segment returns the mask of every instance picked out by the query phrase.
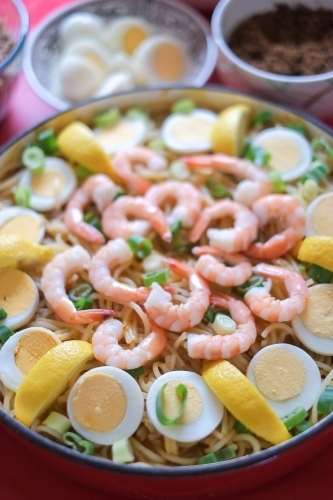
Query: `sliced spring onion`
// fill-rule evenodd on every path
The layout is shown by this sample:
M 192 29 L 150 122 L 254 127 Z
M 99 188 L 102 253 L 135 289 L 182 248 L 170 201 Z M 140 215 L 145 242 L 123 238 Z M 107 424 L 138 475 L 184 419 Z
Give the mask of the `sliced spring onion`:
M 333 277 L 333 273 L 329 270 L 322 268 L 322 267 L 315 264 L 312 264 L 308 271 L 308 276 L 310 277 L 319 283 L 329 283 L 331 282 Z
M 217 313 L 215 316 L 214 321 L 212 327 L 216 335 L 229 335 L 235 332 L 237 327 L 237 326 L 234 320 L 230 317 L 229 316 L 222 313 Z
M 171 226 L 170 229 L 172 234 L 172 238 L 173 240 L 178 238 L 180 232 L 182 228 L 182 223 L 180 220 L 176 220 Z
M 17 205 L 28 208 L 30 205 L 30 198 L 31 194 L 29 189 L 25 187 L 22 186 L 17 188 L 14 194 L 14 198 L 16 205 Z
M 123 196 L 125 196 L 126 193 L 122 192 L 123 191 L 118 191 L 115 196 L 113 201 L 114 201 L 120 197 Z
M 177 385 L 175 389 L 180 399 L 181 403 L 180 409 L 175 417 L 171 419 L 167 417 L 164 413 L 163 406 L 163 396 L 164 390 L 167 385 L 167 383 L 162 386 L 162 387 L 159 391 L 156 398 L 156 414 L 158 419 L 161 424 L 166 426 L 175 424 L 180 417 L 181 417 L 184 412 L 187 400 L 187 394 L 188 392 L 186 386 L 181 383 Z
M 91 455 L 94 453 L 94 445 L 92 442 L 85 440 L 79 435 L 73 432 L 65 432 L 62 436 L 63 442 L 68 446 L 79 452 L 84 454 Z
M 302 187 L 301 191 L 303 198 L 309 202 L 311 202 L 318 194 L 319 189 L 318 185 L 316 181 L 312 179 L 307 179 L 304 183 Z
M 323 163 L 319 161 L 316 161 L 312 163 L 313 168 L 307 172 L 302 176 L 301 175 L 300 181 L 304 184 L 306 180 L 311 179 L 318 183 L 319 182 L 325 178 L 330 172 L 330 170 L 328 166 L 327 166 Z
M 282 179 L 281 174 L 275 171 L 272 171 L 268 173 L 272 185 L 272 189 L 273 193 L 282 193 L 286 191 L 286 186 L 283 180 Z
M 254 114 L 252 118 L 252 122 L 254 125 L 259 124 L 264 124 L 268 122 L 271 122 L 273 118 L 273 115 L 271 111 L 269 110 L 261 110 Z
M 209 306 L 205 313 L 203 317 L 203 321 L 206 323 L 213 323 L 215 318 L 215 316 L 217 313 L 213 311 L 213 309 Z
M 307 137 L 306 130 L 304 126 L 298 123 L 290 123 L 285 126 L 285 127 L 289 129 L 293 130 L 299 133 L 305 137 Z
M 304 262 L 302 262 L 298 264 L 298 269 L 301 271 L 306 271 L 306 270 L 308 266 L 308 264 Z
M 70 290 L 68 294 L 69 297 L 72 302 L 76 302 L 81 299 L 90 295 L 94 290 L 92 286 L 89 282 L 82 282 Z
M 296 435 L 300 434 L 305 431 L 309 429 L 311 426 L 309 422 L 305 420 L 304 420 L 299 423 L 293 428 L 293 434 Z
M 162 285 L 166 283 L 170 277 L 170 271 L 167 267 L 163 269 L 159 269 L 155 271 L 151 271 L 142 275 L 142 278 L 144 286 L 148 287 L 149 286 L 154 282 L 160 284 L 158 285 Z
M 249 434 L 253 434 L 252 431 L 239 421 L 236 421 L 233 427 L 237 434 L 244 434 L 242 433 Z
M 91 309 L 93 305 L 93 299 L 89 296 L 88 296 L 80 299 L 75 302 L 74 303 L 76 310 L 80 311 L 84 310 Z
M 266 151 L 266 150 L 259 146 L 254 146 L 253 147 L 251 143 L 246 147 L 243 157 L 249 160 L 257 166 L 261 167 L 267 165 L 268 162 L 271 157 L 271 154 Z
M 222 185 L 217 183 L 212 179 L 207 179 L 205 183 L 205 184 L 209 191 L 212 197 L 216 199 L 221 199 L 229 197 L 231 197 L 231 193 L 230 192 L 227 188 Z
M 71 423 L 69 419 L 65 416 L 57 412 L 53 411 L 48 415 L 48 417 L 41 423 L 57 431 L 62 434 L 63 434 L 71 428 Z
M 166 149 L 166 143 L 160 138 L 155 138 L 148 142 L 147 146 L 151 149 L 156 150 L 161 150 Z
M 7 313 L 4 308 L 0 306 L 0 321 L 5 319 L 7 317 Z
M 38 175 L 43 171 L 45 162 L 45 156 L 44 152 L 40 147 L 36 146 L 30 146 L 25 148 L 22 155 L 21 160 L 24 166 L 34 175 Z
M 190 253 L 193 247 L 193 245 L 189 244 L 184 244 L 182 245 L 178 245 L 172 248 L 172 251 L 176 253 Z
M 288 431 L 295 427 L 298 424 L 304 420 L 308 415 L 306 410 L 302 407 L 297 407 L 290 413 L 281 419 Z
M 0 342 L 3 346 L 7 340 L 13 335 L 14 335 L 14 332 L 6 326 L 4 325 L 2 326 L 0 326 Z
M 94 227 L 101 232 L 102 232 L 102 227 L 100 222 L 93 212 L 89 212 L 85 214 L 83 220 L 89 224 Z
M 112 446 L 112 458 L 113 462 L 120 463 L 126 463 L 133 462 L 135 458 L 132 446 L 128 438 L 124 438 L 120 440 L 115 442 Z
M 329 155 L 330 157 L 332 154 L 332 149 L 326 140 L 322 138 L 313 138 L 311 142 L 311 146 L 314 153 L 318 151 L 320 151 Z
M 98 114 L 93 118 L 93 122 L 94 126 L 99 127 L 105 127 L 115 125 L 120 120 L 121 116 L 121 115 L 118 108 L 112 108 L 108 110 Z
M 187 165 L 181 161 L 179 160 L 175 160 L 170 164 L 169 171 L 172 178 L 179 180 L 185 180 L 190 178 L 190 171 Z
M 150 119 L 147 113 L 142 110 L 142 109 L 137 107 L 133 107 L 133 108 L 128 109 L 126 113 L 126 117 L 134 120 L 149 121 Z
M 147 257 L 142 261 L 142 265 L 143 269 L 147 272 L 155 271 L 161 268 L 162 264 L 162 257 L 160 253 L 154 252 Z
M 91 176 L 94 175 L 94 172 L 86 167 L 84 166 L 80 166 L 75 169 L 75 172 L 77 179 L 81 180 L 85 180 Z
M 148 239 L 141 236 L 141 235 L 136 234 L 129 237 L 127 241 L 128 245 L 135 256 L 140 257 L 138 258 L 143 259 L 148 256 L 152 252 L 153 248 L 153 243 Z
M 198 459 L 196 463 L 198 465 L 210 464 L 219 462 L 231 459 L 236 457 L 236 445 L 231 445 L 227 447 L 217 451 L 217 452 L 206 455 Z
M 318 413 L 325 415 L 327 415 L 332 412 L 333 412 L 333 386 L 327 386 L 324 391 L 320 394 L 317 405 L 317 409 Z
M 172 105 L 171 110 L 172 113 L 178 113 L 187 114 L 191 112 L 196 108 L 196 104 L 195 103 L 192 99 L 184 98 L 177 101 Z
M 135 378 L 145 373 L 145 370 L 143 366 L 133 369 L 127 370 L 124 370 L 133 377 Z
M 264 278 L 260 276 L 253 276 L 247 280 L 244 284 L 237 287 L 236 290 L 238 295 L 242 297 L 246 296 L 245 295 L 251 288 L 256 287 L 262 287 L 263 285 Z
M 45 154 L 50 155 L 54 154 L 59 149 L 58 146 L 56 137 L 54 133 L 53 129 L 46 129 L 42 131 L 41 131 L 37 137 L 41 147 Z

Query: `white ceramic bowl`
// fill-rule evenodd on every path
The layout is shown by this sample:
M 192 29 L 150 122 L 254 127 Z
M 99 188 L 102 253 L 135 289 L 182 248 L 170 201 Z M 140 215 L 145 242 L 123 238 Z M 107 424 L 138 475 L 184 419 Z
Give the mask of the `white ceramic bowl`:
M 308 76 L 286 76 L 267 72 L 259 69 L 243 61 L 232 52 L 228 45 L 229 38 L 234 29 L 244 20 L 253 15 L 274 10 L 277 0 L 227 0 L 221 0 L 215 9 L 212 18 L 212 31 L 214 39 L 219 48 L 219 59 L 217 67 L 219 75 L 225 84 L 236 89 L 251 92 L 273 101 L 291 105 L 304 110 L 319 118 L 325 119 L 333 115 L 333 71 L 326 73 Z M 284 0 L 283 4 L 293 6 L 301 4 L 313 9 L 321 7 L 333 9 L 333 0 Z
M 59 25 L 66 17 L 76 13 L 87 12 L 99 15 L 107 22 L 123 16 L 135 16 L 145 19 L 153 25 L 158 27 L 160 33 L 170 33 L 185 44 L 190 59 L 189 64 L 190 68 L 185 83 L 200 87 L 208 81 L 216 65 L 218 49 L 211 36 L 209 23 L 203 16 L 187 5 L 169 0 L 88 0 L 68 5 L 51 13 L 32 33 L 27 45 L 24 62 L 24 70 L 28 81 L 35 92 L 45 101 L 59 110 L 64 110 L 74 103 L 62 97 L 54 84 L 56 63 L 61 49 L 61 42 L 59 36 Z

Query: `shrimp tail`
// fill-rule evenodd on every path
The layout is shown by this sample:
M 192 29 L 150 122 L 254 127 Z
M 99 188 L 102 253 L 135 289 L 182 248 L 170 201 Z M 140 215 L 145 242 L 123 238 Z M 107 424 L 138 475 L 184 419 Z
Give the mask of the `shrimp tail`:
M 56 314 L 58 315 L 60 319 L 71 324 L 87 324 L 97 322 L 102 322 L 105 320 L 113 317 L 115 313 L 113 310 L 101 309 L 87 309 L 89 310 L 77 311 L 69 316 L 64 314 L 62 310 L 59 315 L 59 311 L 55 310 Z
M 92 243 L 97 243 L 102 244 L 106 241 L 102 233 L 97 229 L 91 225 L 83 221 L 76 225 L 75 229 L 72 229 L 72 233 L 73 231 L 78 236 Z

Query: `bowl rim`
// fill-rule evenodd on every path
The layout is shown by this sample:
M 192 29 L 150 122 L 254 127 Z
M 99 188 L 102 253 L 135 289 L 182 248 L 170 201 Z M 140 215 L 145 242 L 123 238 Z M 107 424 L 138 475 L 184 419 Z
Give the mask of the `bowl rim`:
M 24 438 L 27 442 L 32 443 L 38 447 L 62 458 L 81 465 L 97 469 L 102 471 L 113 472 L 124 475 L 151 477 L 167 477 L 171 478 L 214 475 L 241 469 L 241 468 L 259 465 L 263 462 L 274 459 L 279 455 L 283 455 L 296 447 L 308 438 L 313 440 L 317 434 L 323 431 L 329 426 L 333 426 L 333 413 L 331 413 L 308 430 L 282 443 L 249 455 L 233 460 L 211 464 L 200 467 L 196 465 L 186 466 L 160 466 L 146 467 L 115 463 L 105 459 L 81 454 L 71 449 L 61 445 L 31 430 L 0 408 L 0 422 L 7 426 L 18 435 Z M 223 93 L 248 97 L 259 103 L 276 107 L 285 111 L 294 113 L 329 134 L 333 137 L 333 130 L 319 120 L 303 112 L 286 105 L 281 105 L 245 92 L 236 91 L 230 88 L 216 85 L 207 85 L 199 89 L 195 86 L 181 85 L 173 86 L 157 86 L 153 88 L 146 88 L 121 92 L 112 95 L 111 98 L 144 92 L 146 93 L 158 91 L 179 90 L 185 91 L 192 90 L 204 93 L 208 91 L 214 93 Z M 23 132 L 4 145 L 0 150 L 0 156 L 16 143 L 38 128 L 58 117 L 89 104 L 97 103 L 111 97 L 107 96 L 93 99 L 88 99 L 65 110 L 57 112 Z
M 21 0 L 10 0 L 15 7 L 20 18 L 20 36 L 18 40 L 12 49 L 2 62 L 0 62 L 0 72 L 6 68 L 12 61 L 21 50 L 23 47 L 28 33 L 29 27 L 29 15 L 27 9 L 24 4 Z
M 23 60 L 23 70 L 29 84 L 35 93 L 46 102 L 58 110 L 65 110 L 77 103 L 68 101 L 54 94 L 41 84 L 35 73 L 32 62 L 32 55 L 35 44 L 40 36 L 50 23 L 62 15 L 67 12 L 75 13 L 78 7 L 84 9 L 85 5 L 93 3 L 93 0 L 83 0 L 64 5 L 54 10 L 41 21 L 31 32 L 28 37 Z M 158 3 L 165 4 L 175 9 L 185 12 L 196 21 L 205 34 L 206 44 L 206 57 L 198 75 L 191 84 L 200 87 L 206 83 L 214 71 L 218 57 L 218 48 L 213 39 L 209 21 L 199 12 L 189 5 L 172 0 L 156 0 Z M 138 86 L 130 90 L 138 89 L 142 87 Z M 77 102 L 82 103 L 87 100 L 83 100 Z
M 240 58 L 231 50 L 226 42 L 222 29 L 222 23 L 221 21 L 226 9 L 227 5 L 231 3 L 234 0 L 220 0 L 213 12 L 211 22 L 212 33 L 214 41 L 227 58 L 229 60 L 236 66 L 240 67 L 242 70 L 255 76 L 272 82 L 302 84 L 312 83 L 330 80 L 333 79 L 333 70 L 328 72 L 314 75 L 298 76 L 281 75 L 262 70 L 251 65 Z

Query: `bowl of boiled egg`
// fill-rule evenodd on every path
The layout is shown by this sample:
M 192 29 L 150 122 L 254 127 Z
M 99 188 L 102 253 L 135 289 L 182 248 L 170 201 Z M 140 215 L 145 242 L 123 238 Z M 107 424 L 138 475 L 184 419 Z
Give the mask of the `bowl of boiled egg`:
M 73 103 L 91 98 L 101 97 L 140 86 L 173 85 L 181 83 L 201 86 L 206 83 L 214 70 L 217 58 L 217 47 L 211 38 L 209 22 L 189 6 L 167 0 L 142 1 L 130 0 L 88 0 L 55 11 L 37 27 L 30 38 L 24 63 L 25 74 L 31 86 L 40 97 L 57 109 L 65 109 Z

